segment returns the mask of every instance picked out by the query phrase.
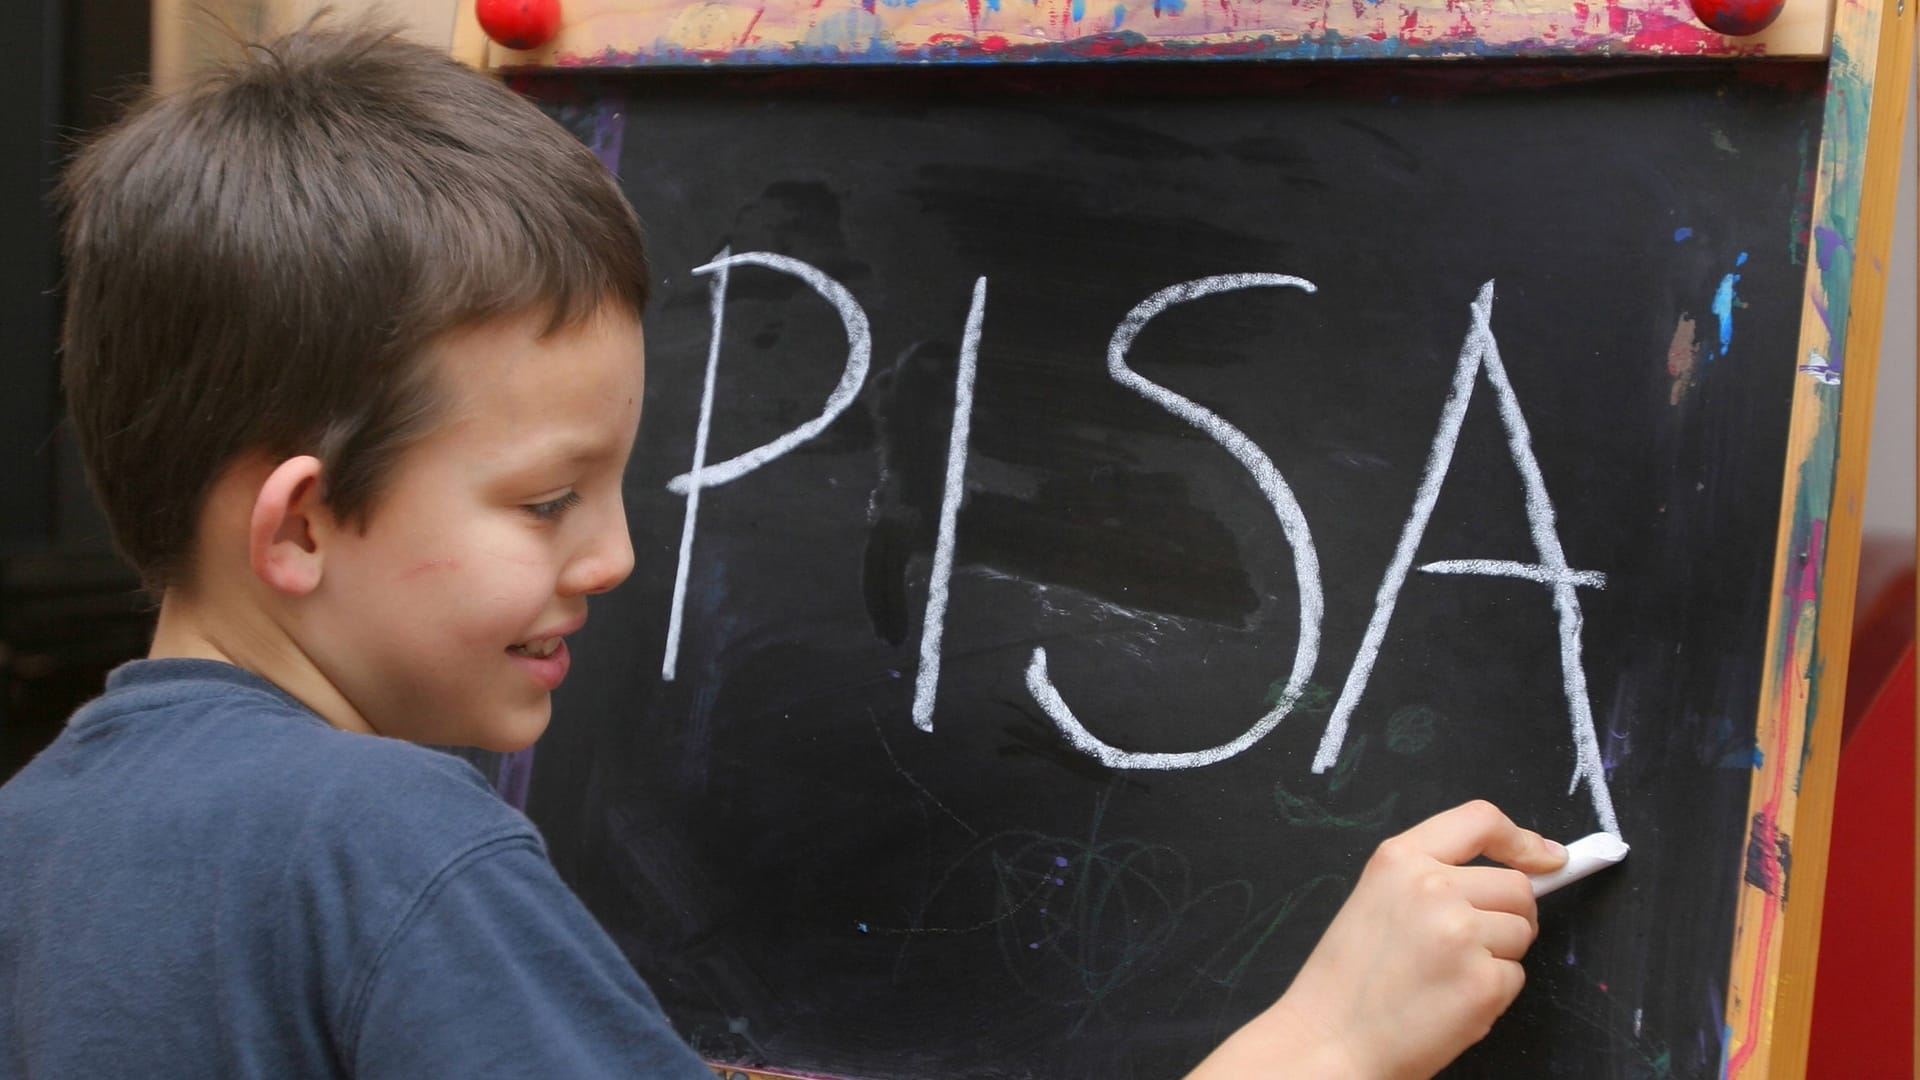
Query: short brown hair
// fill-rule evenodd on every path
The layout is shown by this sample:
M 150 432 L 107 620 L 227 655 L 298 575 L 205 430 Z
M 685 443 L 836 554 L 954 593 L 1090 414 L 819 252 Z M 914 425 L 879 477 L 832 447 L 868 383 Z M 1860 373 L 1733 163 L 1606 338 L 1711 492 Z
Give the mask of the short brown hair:
M 610 304 L 640 315 L 648 280 L 638 223 L 609 173 L 584 146 L 511 90 L 383 27 L 315 22 L 168 96 L 145 102 L 77 156 L 62 184 L 67 282 L 63 376 L 87 474 L 119 546 L 154 593 L 190 579 L 197 521 L 212 483 L 241 453 L 316 454 L 325 464 L 324 500 L 333 513 L 364 526 L 394 460 L 437 421 L 439 396 L 419 355 L 434 338 L 456 328 L 529 310 L 547 312 L 549 333 Z

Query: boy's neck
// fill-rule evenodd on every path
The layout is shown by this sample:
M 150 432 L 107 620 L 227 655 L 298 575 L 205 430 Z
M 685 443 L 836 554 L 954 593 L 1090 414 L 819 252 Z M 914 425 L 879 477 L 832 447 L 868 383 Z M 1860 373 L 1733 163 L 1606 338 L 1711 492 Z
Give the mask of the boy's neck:
M 363 716 L 316 667 L 295 641 L 265 613 L 244 604 L 223 604 L 192 589 L 169 587 L 162 598 L 154 635 L 147 657 L 151 659 L 204 659 L 228 663 L 264 678 L 301 702 L 332 726 L 347 731 L 373 733 Z

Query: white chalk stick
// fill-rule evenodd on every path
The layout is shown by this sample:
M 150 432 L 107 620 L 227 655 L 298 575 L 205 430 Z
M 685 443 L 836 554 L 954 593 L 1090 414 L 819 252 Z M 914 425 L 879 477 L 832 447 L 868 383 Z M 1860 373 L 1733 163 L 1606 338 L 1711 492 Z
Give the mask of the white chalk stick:
M 1568 856 L 1568 862 L 1559 870 L 1530 876 L 1534 896 L 1540 897 L 1622 861 L 1630 850 L 1628 845 L 1615 834 L 1603 832 L 1590 835 L 1566 845 Z

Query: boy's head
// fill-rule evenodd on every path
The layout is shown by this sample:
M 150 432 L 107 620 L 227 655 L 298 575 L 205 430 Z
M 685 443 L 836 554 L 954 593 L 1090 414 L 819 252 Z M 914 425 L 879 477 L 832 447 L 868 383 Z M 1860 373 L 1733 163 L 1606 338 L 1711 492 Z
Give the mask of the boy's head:
M 68 284 L 64 377 L 86 469 L 118 544 L 163 603 L 154 653 L 233 661 L 273 680 L 337 726 L 427 741 L 512 749 L 538 736 L 567 658 L 558 640 L 585 620 L 585 596 L 611 588 L 632 568 L 620 484 L 639 414 L 642 370 L 639 318 L 648 283 L 637 222 L 610 176 L 586 148 L 503 86 L 377 28 L 305 29 L 132 114 L 80 154 L 64 182 Z
M 180 93 L 147 103 L 78 155 L 65 180 L 67 291 L 63 376 L 87 471 L 120 548 L 156 594 L 193 579 L 195 524 L 212 481 L 244 452 L 316 456 L 327 468 L 324 503 L 346 519 L 365 522 L 399 453 L 437 423 L 445 396 L 422 357 L 425 346 L 448 331 L 534 310 L 554 329 L 577 323 L 603 306 L 637 317 L 646 299 L 647 273 L 637 222 L 610 176 L 588 150 L 506 87 L 378 27 L 311 28 L 260 47 Z

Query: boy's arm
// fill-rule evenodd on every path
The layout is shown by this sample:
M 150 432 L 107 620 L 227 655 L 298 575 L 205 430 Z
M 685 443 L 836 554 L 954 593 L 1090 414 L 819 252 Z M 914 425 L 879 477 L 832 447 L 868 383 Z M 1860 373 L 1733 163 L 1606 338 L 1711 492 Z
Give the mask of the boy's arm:
M 1535 901 L 1526 874 L 1550 871 L 1565 863 L 1564 848 L 1516 825 L 1489 803 L 1472 802 L 1437 815 L 1378 846 L 1353 891 L 1281 1000 L 1226 1040 L 1187 1080 L 1244 1080 L 1261 1077 L 1387 1079 L 1430 1077 L 1485 1034 L 1518 994 L 1525 979 L 1519 960 L 1537 933 Z M 1482 855 L 1511 867 L 1461 866 Z

